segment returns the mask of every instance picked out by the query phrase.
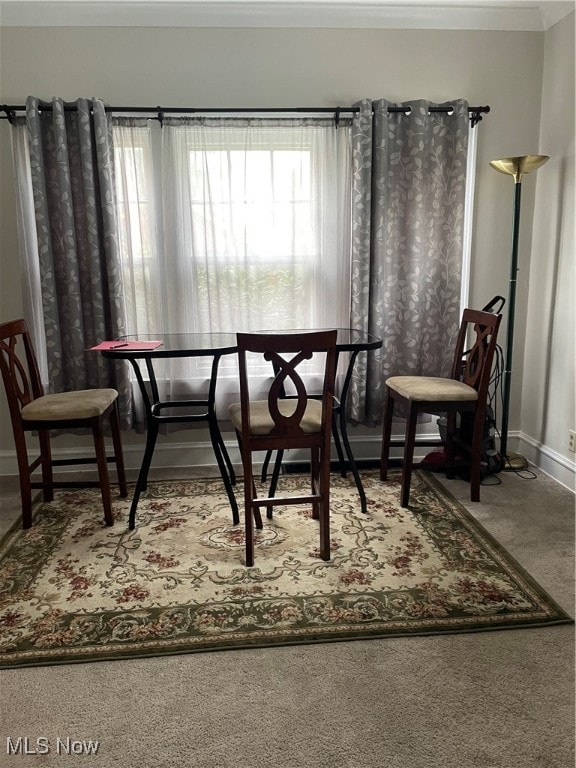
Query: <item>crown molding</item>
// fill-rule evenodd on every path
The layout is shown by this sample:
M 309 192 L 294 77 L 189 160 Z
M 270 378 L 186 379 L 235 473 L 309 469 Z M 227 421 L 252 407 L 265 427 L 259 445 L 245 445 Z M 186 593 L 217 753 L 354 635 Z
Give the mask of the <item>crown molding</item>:
M 431 0 L 138 0 L 0 0 L 0 27 L 24 26 L 41 27 L 47 26 L 162 27 L 245 27 L 358 28 L 544 31 L 575 9 L 574 0 L 560 2 L 539 0 L 445 0 L 439 3 Z

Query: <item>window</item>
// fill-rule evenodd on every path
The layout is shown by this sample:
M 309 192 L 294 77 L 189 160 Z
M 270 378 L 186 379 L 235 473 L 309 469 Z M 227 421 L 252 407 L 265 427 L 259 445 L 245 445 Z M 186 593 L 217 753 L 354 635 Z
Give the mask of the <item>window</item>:
M 333 121 L 315 120 L 168 119 L 162 127 L 151 121 L 116 118 L 114 139 L 121 254 L 123 258 L 129 334 L 188 331 L 193 332 L 335 327 L 349 325 L 350 280 L 350 130 L 345 124 L 335 129 Z M 174 361 L 168 378 L 207 377 L 210 360 Z M 234 362 L 224 359 L 222 373 Z
M 148 128 L 128 127 L 116 136 L 115 158 L 119 245 L 123 266 L 126 308 L 128 320 L 128 332 L 132 334 L 148 334 L 161 329 L 161 322 L 157 239 L 156 232 L 156 213 L 152 156 L 152 148 Z

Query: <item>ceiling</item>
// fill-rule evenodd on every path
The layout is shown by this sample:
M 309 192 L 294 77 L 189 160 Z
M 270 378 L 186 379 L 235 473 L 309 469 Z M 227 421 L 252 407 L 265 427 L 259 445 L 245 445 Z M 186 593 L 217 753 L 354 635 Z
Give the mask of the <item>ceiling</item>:
M 575 0 L 558 1 L 552 0 L 421 0 L 0 0 L 0 26 L 87 26 L 220 27 L 286 27 L 495 30 L 544 31 L 575 9 Z

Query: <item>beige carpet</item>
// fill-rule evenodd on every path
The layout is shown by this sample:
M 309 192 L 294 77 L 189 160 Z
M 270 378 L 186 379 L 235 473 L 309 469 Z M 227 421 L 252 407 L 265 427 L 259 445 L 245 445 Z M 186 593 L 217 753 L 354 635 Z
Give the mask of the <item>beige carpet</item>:
M 133 768 L 192 766 L 199 768 L 255 767 L 317 768 L 429 768 L 571 768 L 574 764 L 574 635 L 572 625 L 514 631 L 362 641 L 314 645 L 3 671 L 0 675 L 0 766 L 64 765 Z M 530 481 L 505 473 L 499 487 L 483 487 L 481 504 L 467 503 L 468 485 L 460 480 L 445 484 L 564 609 L 574 614 L 574 496 L 545 476 Z M 99 741 L 98 756 L 7 755 L 6 738 L 29 737 L 31 749 L 44 736 L 54 750 L 62 740 Z M 13 496 L 3 492 L 3 522 L 17 514 Z

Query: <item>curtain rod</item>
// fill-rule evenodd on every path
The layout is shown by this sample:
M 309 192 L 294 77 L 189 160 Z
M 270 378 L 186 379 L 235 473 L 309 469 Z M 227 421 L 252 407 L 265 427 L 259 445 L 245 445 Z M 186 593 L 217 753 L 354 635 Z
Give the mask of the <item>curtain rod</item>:
M 123 107 L 105 106 L 105 111 L 111 113 L 127 113 L 138 114 L 144 113 L 153 115 L 152 119 L 157 119 L 162 122 L 164 115 L 169 113 L 186 114 L 242 113 L 246 114 L 261 113 L 328 113 L 333 114 L 337 125 L 341 115 L 349 113 L 355 114 L 360 111 L 360 107 L 323 107 L 233 108 L 221 108 L 153 107 Z M 468 107 L 472 127 L 482 120 L 483 115 L 490 112 L 490 106 Z M 4 112 L 0 119 L 8 119 L 11 123 L 17 112 L 25 112 L 26 106 L 0 105 L 0 112 Z M 449 113 L 453 108 L 449 106 L 430 106 L 430 112 Z M 389 106 L 388 113 L 408 113 L 405 108 L 397 106 Z M 71 104 L 63 106 L 65 111 L 76 111 L 76 105 Z M 52 111 L 52 104 L 42 104 L 41 111 Z

